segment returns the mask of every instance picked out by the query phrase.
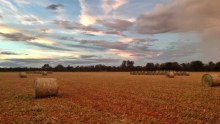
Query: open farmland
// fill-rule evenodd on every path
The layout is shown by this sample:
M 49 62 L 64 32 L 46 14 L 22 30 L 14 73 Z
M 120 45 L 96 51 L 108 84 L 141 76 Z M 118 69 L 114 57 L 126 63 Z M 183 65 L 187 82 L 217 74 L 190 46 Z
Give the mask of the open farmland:
M 206 88 L 201 85 L 201 78 L 204 73 L 193 73 L 189 76 L 177 76 L 174 78 L 167 78 L 166 76 L 158 75 L 131 75 L 128 73 L 113 73 L 109 72 L 99 73 L 94 73 L 55 73 L 45 76 L 38 74 L 28 74 L 27 78 L 19 78 L 18 73 L 0 73 L 0 123 L 81 123 L 148 123 L 152 122 L 159 123 L 215 123 L 220 122 L 220 86 Z M 33 82 L 36 77 L 56 77 L 60 85 L 58 97 L 37 99 L 33 98 Z

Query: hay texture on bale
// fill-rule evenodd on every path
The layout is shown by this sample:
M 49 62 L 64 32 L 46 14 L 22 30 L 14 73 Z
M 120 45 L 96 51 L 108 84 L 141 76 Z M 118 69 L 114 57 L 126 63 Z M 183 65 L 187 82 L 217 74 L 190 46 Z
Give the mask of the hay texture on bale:
M 206 87 L 210 87 L 220 85 L 220 76 L 217 74 L 204 74 L 202 77 L 202 85 Z
M 49 97 L 53 96 L 57 96 L 59 88 L 59 86 L 57 80 L 54 78 L 37 78 L 36 80 L 35 78 L 34 85 L 34 97 L 37 98 Z
M 25 72 L 20 72 L 19 74 L 20 78 L 27 78 L 27 73 Z
M 169 78 L 174 78 L 175 75 L 174 72 L 170 71 L 172 72 L 167 72 L 166 76 Z
M 47 75 L 47 71 L 43 71 L 42 74 L 42 75 L 46 76 Z

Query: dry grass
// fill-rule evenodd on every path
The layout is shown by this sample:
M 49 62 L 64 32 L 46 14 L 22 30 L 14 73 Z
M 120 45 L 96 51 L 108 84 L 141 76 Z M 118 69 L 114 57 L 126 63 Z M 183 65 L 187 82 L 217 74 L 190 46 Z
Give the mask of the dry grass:
M 54 97 L 41 99 L 34 99 L 33 94 L 33 87 L 32 85 L 35 78 L 40 77 L 44 77 L 43 75 L 29 74 L 27 78 L 22 79 L 17 76 L 17 73 L 0 73 L 0 123 L 219 123 L 220 121 L 220 87 L 202 87 L 201 78 L 204 73 L 190 73 L 190 76 L 180 76 L 173 78 L 168 78 L 165 76 L 150 76 L 142 75 L 138 76 L 127 73 L 54 73 L 47 76 L 50 77 L 57 78 L 60 84 L 60 90 L 58 97 Z

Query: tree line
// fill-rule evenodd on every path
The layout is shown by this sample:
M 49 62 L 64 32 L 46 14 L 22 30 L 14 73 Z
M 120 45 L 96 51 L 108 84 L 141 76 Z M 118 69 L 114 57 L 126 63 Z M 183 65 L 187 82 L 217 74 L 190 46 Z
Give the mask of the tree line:
M 189 63 L 184 63 L 180 64 L 177 62 L 168 62 L 160 64 L 158 63 L 146 63 L 146 65 L 144 66 L 136 66 L 134 65 L 134 61 L 127 60 L 123 60 L 125 61 L 122 61 L 121 65 L 117 66 L 108 66 L 101 64 L 96 65 L 92 66 L 69 66 L 71 65 L 66 66 L 66 67 L 60 64 L 54 67 L 50 66 L 49 64 L 45 64 L 40 68 L 30 68 L 24 67 L 4 68 L 0 68 L 0 71 L 3 72 L 13 71 L 17 72 L 22 71 L 46 71 L 65 72 L 119 72 L 138 71 L 148 71 L 163 70 L 167 70 L 186 71 L 193 71 L 197 72 L 206 71 L 220 71 L 220 62 L 214 63 L 215 62 L 210 62 L 207 64 L 205 64 L 201 61 L 193 61 Z

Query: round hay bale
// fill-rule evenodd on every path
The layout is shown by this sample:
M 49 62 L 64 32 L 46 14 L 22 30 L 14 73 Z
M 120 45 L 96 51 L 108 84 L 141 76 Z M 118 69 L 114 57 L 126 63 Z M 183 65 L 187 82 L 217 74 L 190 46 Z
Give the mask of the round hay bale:
M 19 74 L 20 78 L 27 78 L 27 73 L 25 72 L 20 72 Z
M 206 87 L 210 87 L 218 85 L 220 85 L 220 76 L 217 74 L 204 74 L 202 77 L 202 85 Z
M 155 71 L 151 71 L 151 75 L 155 75 Z
M 168 78 L 174 78 L 175 75 L 174 72 L 170 71 L 172 72 L 167 72 L 167 74 L 166 74 Z
M 190 73 L 188 72 L 184 72 L 183 75 L 186 76 L 190 76 Z
M 43 71 L 42 74 L 42 75 L 46 76 L 47 75 L 47 71 Z
M 34 85 L 34 97 L 37 98 L 48 97 L 53 96 L 57 96 L 59 88 L 59 86 L 57 80 L 54 78 L 37 78 L 36 80 L 35 78 Z
M 146 71 L 143 73 L 146 75 L 148 75 L 148 72 Z
M 180 76 L 180 72 L 179 71 L 175 73 L 176 76 Z
M 182 70 L 180 73 L 180 76 L 184 76 L 184 72 Z
M 134 71 L 133 74 L 136 75 L 137 75 L 137 71 Z

